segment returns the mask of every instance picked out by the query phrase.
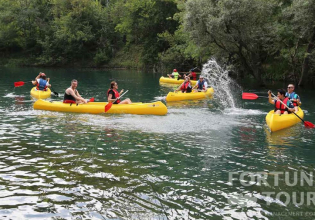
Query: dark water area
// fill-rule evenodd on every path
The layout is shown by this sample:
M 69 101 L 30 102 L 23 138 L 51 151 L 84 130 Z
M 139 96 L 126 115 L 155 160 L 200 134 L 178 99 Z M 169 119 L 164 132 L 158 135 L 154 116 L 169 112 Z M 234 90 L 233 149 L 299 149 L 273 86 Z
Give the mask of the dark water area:
M 307 129 L 300 123 L 290 128 L 273 133 L 269 132 L 265 120 L 266 114 L 273 108 L 265 97 L 254 100 L 241 100 L 241 92 L 253 92 L 267 97 L 267 90 L 287 87 L 282 82 L 271 84 L 264 88 L 259 88 L 246 81 L 238 83 L 242 86 L 233 90 L 236 108 L 223 108 L 217 102 L 217 98 L 206 100 L 166 103 L 163 98 L 177 86 L 161 86 L 159 82 L 160 74 L 123 70 L 8 68 L 0 67 L 0 219 L 260 219 L 315 219 L 315 191 L 314 186 L 315 150 L 314 129 Z M 21 87 L 14 88 L 13 83 L 19 81 L 32 81 L 41 70 L 51 79 L 52 89 L 60 94 L 60 97 L 53 96 L 48 100 L 62 100 L 62 95 L 72 79 L 78 79 L 78 89 L 83 97 L 88 98 L 94 97 L 96 101 L 105 101 L 110 82 L 116 79 L 120 89 L 129 90 L 125 97 L 137 102 L 149 102 L 161 100 L 168 106 L 168 114 L 164 116 L 141 115 L 81 114 L 33 110 L 34 100 L 30 97 L 31 83 L 27 83 Z M 305 120 L 315 123 L 315 90 L 311 88 L 296 88 L 302 100 L 302 108 L 305 112 Z M 258 181 L 263 175 L 267 181 Z

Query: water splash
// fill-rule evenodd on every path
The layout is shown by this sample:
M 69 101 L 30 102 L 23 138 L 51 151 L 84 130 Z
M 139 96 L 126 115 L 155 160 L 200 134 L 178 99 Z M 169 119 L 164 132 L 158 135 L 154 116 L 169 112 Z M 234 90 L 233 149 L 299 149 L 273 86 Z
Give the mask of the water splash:
M 215 100 L 219 100 L 217 102 L 225 108 L 236 108 L 236 103 L 234 98 L 233 95 L 232 89 L 235 90 L 233 89 L 240 91 L 241 89 L 239 85 L 233 80 L 228 76 L 228 71 L 221 68 L 218 64 L 215 59 L 210 59 L 207 63 L 203 65 L 202 74 L 206 79 L 209 85 L 214 88 L 215 94 Z

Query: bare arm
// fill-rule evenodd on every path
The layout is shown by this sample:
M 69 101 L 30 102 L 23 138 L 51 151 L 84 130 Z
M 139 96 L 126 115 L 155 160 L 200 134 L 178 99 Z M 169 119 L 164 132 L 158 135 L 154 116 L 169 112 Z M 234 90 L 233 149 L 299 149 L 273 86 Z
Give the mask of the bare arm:
M 173 92 L 179 91 L 183 84 L 182 82 L 182 84 Z
M 77 101 L 81 101 L 85 103 L 87 103 L 87 101 L 80 96 L 77 90 L 76 93 L 71 89 L 69 87 L 66 91 L 66 92 L 74 97 Z
M 269 103 L 271 104 L 275 104 L 275 102 L 272 98 L 271 96 L 271 92 L 269 89 L 268 93 L 269 97 Z
M 47 83 L 47 87 L 51 87 L 51 84 L 49 83 L 50 79 L 49 77 L 47 80 L 48 85 Z
M 108 97 L 108 102 L 112 102 L 116 99 L 112 99 L 112 94 L 109 94 Z

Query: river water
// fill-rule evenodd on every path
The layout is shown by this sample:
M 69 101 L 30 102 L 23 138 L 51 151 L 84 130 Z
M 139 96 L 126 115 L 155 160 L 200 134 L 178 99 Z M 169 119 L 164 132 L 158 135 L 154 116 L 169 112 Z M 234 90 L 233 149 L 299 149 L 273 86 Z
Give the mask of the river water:
M 99 115 L 64 113 L 34 110 L 32 105 L 34 101 L 30 96 L 31 83 L 26 83 L 23 87 L 14 88 L 13 83 L 17 81 L 31 81 L 41 71 L 50 77 L 53 90 L 62 95 L 74 77 L 78 82 L 78 89 L 83 97 L 88 98 L 95 97 L 95 101 L 105 101 L 105 95 L 111 81 L 116 79 L 120 89 L 130 90 L 125 97 L 135 101 L 149 102 L 163 99 L 174 87 L 159 86 L 159 74 L 120 70 L 9 68 L 0 67 L 0 219 L 228 219 L 315 219 L 315 192 L 312 175 L 315 167 L 315 150 L 314 129 L 305 129 L 302 123 L 290 128 L 271 134 L 266 127 L 265 116 L 272 107 L 264 97 L 254 100 L 241 100 L 241 91 L 234 91 L 235 108 L 223 107 L 216 99 L 175 103 L 167 103 L 168 111 L 167 116 L 116 115 L 104 114 Z M 305 112 L 305 120 L 315 122 L 314 89 L 298 89 Z M 262 89 L 242 83 L 244 92 L 255 92 L 265 97 L 269 88 L 275 89 L 286 85 L 273 83 L 268 88 Z M 267 184 L 259 184 L 258 177 L 264 175 L 267 179 Z M 51 96 L 51 100 L 61 100 L 62 97 Z M 306 182 L 300 181 L 303 176 Z M 297 177 L 299 182 L 293 183 Z

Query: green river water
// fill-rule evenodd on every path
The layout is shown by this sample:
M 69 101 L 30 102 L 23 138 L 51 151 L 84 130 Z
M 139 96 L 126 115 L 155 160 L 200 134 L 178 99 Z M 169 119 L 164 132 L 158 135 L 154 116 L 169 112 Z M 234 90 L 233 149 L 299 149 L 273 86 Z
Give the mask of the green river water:
M 80 114 L 43 111 L 33 109 L 34 100 L 30 97 L 31 83 L 26 83 L 23 87 L 14 88 L 13 83 L 17 81 L 29 81 L 34 79 L 41 70 L 50 78 L 53 90 L 60 93 L 60 97 L 52 96 L 50 100 L 61 100 L 65 89 L 70 86 L 70 81 L 74 78 L 78 80 L 78 89 L 83 97 L 88 98 L 95 97 L 95 101 L 105 101 L 105 95 L 111 81 L 116 79 L 120 89 L 130 90 L 125 97 L 137 102 L 149 102 L 163 99 L 172 88 L 159 85 L 160 74 L 121 70 L 10 68 L 0 67 L 0 219 L 166 219 L 315 219 L 315 191 L 313 174 L 315 166 L 315 129 L 305 129 L 302 123 L 287 129 L 271 134 L 266 127 L 265 116 L 273 108 L 264 97 L 254 100 L 241 100 L 241 91 L 235 91 L 236 108 L 223 108 L 216 99 L 176 103 L 166 103 L 169 113 L 165 116 L 140 115 Z M 303 103 L 302 107 L 305 112 L 305 120 L 315 123 L 315 89 L 297 89 Z M 262 92 L 260 96 L 266 96 L 269 88 L 258 89 L 243 83 L 244 92 Z M 261 184 L 250 177 L 265 175 L 269 184 Z M 274 84 L 269 87 L 274 91 L 285 84 Z M 309 181 L 300 181 L 304 174 Z M 268 197 L 265 192 L 274 192 Z M 274 172 L 284 173 L 277 176 Z M 293 183 L 297 177 L 299 182 Z

